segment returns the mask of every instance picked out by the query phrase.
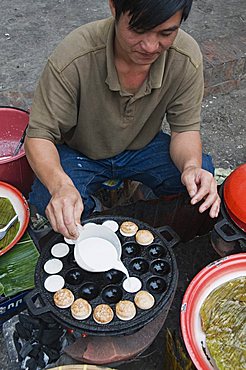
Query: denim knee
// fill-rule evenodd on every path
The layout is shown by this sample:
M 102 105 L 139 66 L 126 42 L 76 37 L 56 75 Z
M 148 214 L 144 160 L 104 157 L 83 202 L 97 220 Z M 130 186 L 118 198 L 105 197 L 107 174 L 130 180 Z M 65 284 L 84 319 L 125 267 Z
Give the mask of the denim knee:
M 40 215 L 45 216 L 45 210 L 49 202 L 51 197 L 49 192 L 46 187 L 42 184 L 38 178 L 36 178 L 32 186 L 31 191 L 29 194 L 29 200 L 30 204 L 36 207 L 37 211 Z
M 173 170 L 173 175 L 167 178 L 163 179 L 163 181 L 157 186 L 152 188 L 156 196 L 175 194 L 181 193 L 186 191 L 186 187 L 182 184 L 181 179 L 181 174 L 176 168 L 174 172 Z M 202 157 L 202 168 L 207 171 L 214 175 L 214 170 L 215 170 L 211 156 L 207 154 L 203 154 Z
M 37 211 L 40 215 L 45 216 L 45 211 L 48 204 L 50 202 L 51 196 L 49 192 L 45 186 L 41 183 L 39 179 L 36 178 L 32 186 L 31 192 L 29 194 L 29 200 L 30 204 L 36 207 Z M 95 207 L 95 202 L 92 196 L 87 195 L 89 196 L 82 196 L 83 203 L 84 207 L 84 212 L 83 210 L 82 218 L 85 218 L 89 216 L 93 211 Z

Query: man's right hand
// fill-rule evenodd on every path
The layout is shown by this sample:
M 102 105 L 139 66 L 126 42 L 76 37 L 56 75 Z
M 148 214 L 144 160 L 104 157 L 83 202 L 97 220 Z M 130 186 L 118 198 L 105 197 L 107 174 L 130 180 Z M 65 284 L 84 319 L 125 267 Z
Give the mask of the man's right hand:
M 46 215 L 54 231 L 61 233 L 64 236 L 70 239 L 75 239 L 78 237 L 77 224 L 81 224 L 80 219 L 84 208 L 83 202 L 79 193 L 75 186 L 71 184 L 65 184 L 60 187 L 55 191 L 52 192 L 52 196 L 50 201 L 46 209 Z
M 54 231 L 58 232 L 70 239 L 75 239 L 78 237 L 77 224 L 80 224 L 80 218 L 83 211 L 84 207 L 80 194 L 74 185 L 71 178 L 65 173 L 61 165 L 58 152 L 54 144 L 50 141 L 46 139 L 36 138 L 31 138 L 27 136 L 25 140 L 25 151 L 29 162 L 34 172 L 47 189 L 51 195 L 51 199 L 46 209 L 46 214 Z

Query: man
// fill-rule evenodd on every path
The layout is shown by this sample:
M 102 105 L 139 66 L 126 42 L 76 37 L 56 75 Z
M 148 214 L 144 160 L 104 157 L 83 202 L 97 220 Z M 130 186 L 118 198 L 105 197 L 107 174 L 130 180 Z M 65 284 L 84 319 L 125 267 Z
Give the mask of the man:
M 187 189 L 193 205 L 202 200 L 199 211 L 203 212 L 210 207 L 210 217 L 218 217 L 220 203 L 216 183 L 213 177 L 213 167 L 210 156 L 202 155 L 200 135 L 200 112 L 203 93 L 203 70 L 201 53 L 195 41 L 180 28 L 181 21 L 187 18 L 193 0 L 108 0 L 113 17 L 82 26 L 66 37 L 50 57 L 39 82 L 34 98 L 25 145 L 26 154 L 31 165 L 39 180 L 35 181 L 29 201 L 35 205 L 41 214 L 45 212 L 54 230 L 69 238 L 75 238 L 77 234 L 76 224 L 80 223 L 81 214 L 84 218 L 92 212 L 95 204 L 91 195 L 99 188 L 101 183 L 111 178 L 126 178 L 139 181 L 150 187 L 157 196 L 179 192 Z M 160 130 L 164 116 L 170 124 L 171 137 Z

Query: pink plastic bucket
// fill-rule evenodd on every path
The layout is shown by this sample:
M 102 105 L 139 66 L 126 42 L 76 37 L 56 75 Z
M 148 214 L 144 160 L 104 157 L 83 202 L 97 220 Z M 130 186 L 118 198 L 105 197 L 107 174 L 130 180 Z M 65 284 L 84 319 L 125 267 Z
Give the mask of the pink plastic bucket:
M 26 197 L 28 197 L 34 178 L 34 174 L 27 160 L 23 146 L 17 155 L 13 156 L 14 151 L 19 142 L 28 123 L 29 119 L 29 114 L 28 112 L 18 108 L 8 107 L 0 107 L 0 180 L 16 187 Z

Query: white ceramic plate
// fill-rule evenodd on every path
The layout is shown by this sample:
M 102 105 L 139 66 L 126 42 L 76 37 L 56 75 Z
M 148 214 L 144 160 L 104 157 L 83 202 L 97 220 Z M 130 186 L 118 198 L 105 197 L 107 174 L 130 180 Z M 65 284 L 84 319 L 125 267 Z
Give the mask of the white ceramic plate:
M 18 216 L 18 219 L 20 223 L 20 226 L 18 231 L 15 237 L 8 246 L 7 245 L 4 249 L 0 250 L 0 256 L 4 254 L 12 248 L 20 239 L 23 235 L 28 225 L 30 217 L 30 212 L 29 207 L 27 201 L 20 191 L 11 185 L 0 181 L 0 197 L 3 197 L 9 199 L 15 211 Z

